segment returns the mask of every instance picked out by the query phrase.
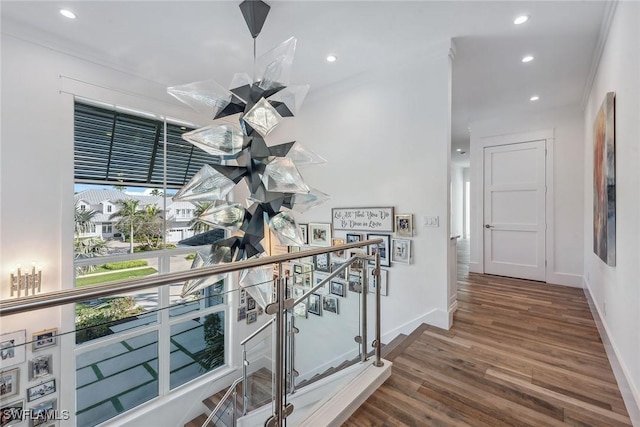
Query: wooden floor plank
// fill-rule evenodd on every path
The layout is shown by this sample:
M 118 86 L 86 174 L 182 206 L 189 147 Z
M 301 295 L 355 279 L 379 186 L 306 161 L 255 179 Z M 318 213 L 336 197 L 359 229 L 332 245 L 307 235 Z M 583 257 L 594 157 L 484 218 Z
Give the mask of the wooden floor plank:
M 392 375 L 353 415 L 344 425 L 349 427 L 370 426 L 547 426 L 632 426 L 585 296 L 583 290 L 518 279 L 468 273 L 465 262 L 468 258 L 468 242 L 461 240 L 459 248 L 458 310 L 454 316 L 454 326 L 446 331 L 424 324 L 392 352 L 394 363 Z

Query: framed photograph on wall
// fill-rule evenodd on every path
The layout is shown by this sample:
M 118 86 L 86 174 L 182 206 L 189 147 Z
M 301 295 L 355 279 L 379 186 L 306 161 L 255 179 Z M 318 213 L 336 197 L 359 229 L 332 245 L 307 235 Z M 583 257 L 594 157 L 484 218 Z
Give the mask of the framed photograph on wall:
M 387 279 L 388 275 L 388 270 L 380 269 L 380 292 L 382 296 L 388 296 L 388 281 Z M 376 292 L 377 283 L 373 274 L 374 267 L 370 266 L 368 269 L 368 291 L 372 293 Z
M 19 363 L 23 363 L 26 359 L 26 351 L 25 347 L 26 337 L 26 329 L 8 333 L 0 335 L 0 370 Z
M 328 295 L 327 296 L 323 296 L 323 311 L 330 312 L 330 313 L 339 314 L 338 310 L 338 306 L 339 302 L 337 297 Z
M 362 241 L 362 236 L 361 234 L 353 233 L 347 233 L 346 236 L 346 243 L 352 243 Z
M 391 262 L 398 263 L 409 264 L 411 257 L 411 241 L 407 239 L 391 239 Z
M 346 282 L 347 278 L 347 272 L 348 268 L 344 268 L 336 277 L 338 279 L 345 280 Z M 331 264 L 331 272 L 335 271 L 343 265 L 345 263 L 339 263 L 335 262 Z
M 337 295 L 341 297 L 345 297 L 346 295 L 346 287 L 344 282 L 338 281 L 333 281 L 333 279 L 330 283 L 330 293 L 334 295 Z
M 294 316 L 307 319 L 306 318 L 308 317 L 307 310 L 307 303 L 303 302 L 302 302 L 295 306 L 294 307 Z
M 362 283 L 361 276 L 358 274 L 349 274 L 348 285 L 348 287 L 349 291 L 354 292 L 361 293 L 362 291 Z
M 256 322 L 257 320 L 258 313 L 254 310 L 255 311 L 247 312 L 247 324 L 250 324 Z
M 0 372 L 0 399 L 5 399 L 12 396 L 19 394 L 19 368 L 15 368 L 13 369 Z
M 309 296 L 309 299 L 308 312 L 317 315 L 321 316 L 322 315 L 321 310 L 321 302 L 322 296 L 319 294 L 314 293 Z
M 376 248 L 373 244 L 368 247 L 368 254 L 371 255 L 380 254 L 380 265 L 388 267 L 391 265 L 390 262 L 389 247 L 390 249 L 390 236 L 385 234 L 367 234 L 367 240 L 382 238 L 384 242 L 378 244 Z M 374 264 L 374 261 L 369 261 L 369 264 Z
M 308 244 L 309 243 L 308 234 L 308 224 L 298 224 L 298 226 L 300 230 L 302 236 L 302 240 L 304 244 Z
M 34 380 L 47 377 L 53 374 L 52 355 L 46 355 L 44 356 L 39 356 L 29 361 L 29 381 L 34 381 Z
M 339 238 L 336 238 L 332 239 L 332 244 L 333 246 L 342 245 L 346 243 L 345 239 Z M 333 252 L 333 257 L 337 258 L 341 258 L 343 259 L 345 255 L 345 250 L 338 250 L 340 251 Z
M 395 217 L 395 232 L 397 236 L 409 237 L 413 236 L 413 214 L 396 214 Z
M 309 223 L 309 244 L 313 246 L 331 246 L 331 224 L 319 223 Z
M 33 347 L 32 351 L 37 351 L 47 347 L 54 346 L 57 344 L 57 328 L 52 328 L 33 333 L 32 336 Z
M 1 416 L 0 426 L 10 426 L 21 423 L 23 418 L 25 401 L 23 399 L 18 401 L 7 404 L 3 404 L 0 408 L 0 418 Z
M 56 414 L 57 403 L 56 399 L 54 399 L 43 403 L 35 407 L 30 408 L 30 427 L 37 427 L 49 425 L 48 423 L 55 418 Z
M 50 380 L 42 383 L 27 389 L 27 401 L 29 402 L 37 400 L 50 394 L 55 393 L 56 387 L 55 378 Z
M 349 270 L 355 272 L 359 272 L 363 270 L 364 266 L 364 260 L 360 258 L 358 259 L 357 259 L 349 266 Z M 349 253 L 348 257 L 350 258 L 358 255 L 362 255 L 366 253 L 365 252 L 361 250 L 350 250 Z
M 323 254 L 315 255 L 314 258 L 314 267 L 316 271 L 329 273 L 330 271 L 330 260 L 329 253 L 325 253 Z

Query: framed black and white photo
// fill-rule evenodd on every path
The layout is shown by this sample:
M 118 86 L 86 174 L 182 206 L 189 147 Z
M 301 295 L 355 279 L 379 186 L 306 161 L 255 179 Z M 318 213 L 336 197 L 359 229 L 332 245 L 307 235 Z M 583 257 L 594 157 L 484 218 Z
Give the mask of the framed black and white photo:
M 380 269 L 380 292 L 382 296 L 388 296 L 388 281 L 387 279 L 388 275 L 388 270 Z M 373 274 L 374 267 L 370 266 L 368 269 L 368 291 L 372 293 L 376 292 L 377 283 Z
M 332 280 L 330 283 L 330 293 L 334 295 L 337 295 L 341 297 L 345 297 L 346 295 L 346 285 L 344 282 L 336 281 Z
M 396 214 L 395 217 L 395 232 L 397 236 L 405 237 L 409 237 L 413 236 L 413 214 Z
M 27 389 L 27 401 L 29 402 L 37 400 L 50 394 L 55 393 L 56 387 L 55 378 L 50 380 L 42 383 Z
M 43 356 L 39 356 L 29 361 L 29 381 L 33 381 L 38 379 L 47 377 L 53 374 L 52 355 L 45 355 Z
M 57 345 L 57 328 L 52 328 L 33 333 L 32 335 L 33 351 L 37 351 L 44 348 Z
M 330 272 L 330 260 L 329 253 L 325 253 L 323 254 L 315 255 L 314 258 L 314 267 L 316 271 L 325 272 L 327 273 Z
M 317 315 L 322 315 L 321 302 L 322 297 L 320 294 L 312 293 L 309 297 L 308 312 Z
M 330 312 L 330 313 L 339 314 L 338 311 L 338 306 L 339 302 L 337 297 L 328 295 L 327 296 L 323 296 L 323 311 Z
M 380 256 L 380 265 L 388 267 L 390 266 L 390 256 L 389 252 L 390 244 L 390 236 L 385 234 L 367 234 L 367 240 L 377 239 L 380 238 L 384 241 L 376 246 L 372 245 L 368 246 L 368 251 L 369 255 L 374 255 L 379 252 Z M 374 264 L 374 261 L 369 261 L 369 264 Z
M 254 309 L 254 311 L 247 312 L 247 324 L 250 324 L 256 322 L 257 320 L 258 313 Z
M 351 243 L 358 242 L 362 240 L 362 236 L 361 234 L 353 233 L 347 233 L 346 236 L 346 243 Z
M 300 230 L 302 236 L 302 240 L 304 244 L 308 244 L 309 243 L 308 234 L 308 225 L 306 224 L 298 224 L 298 226 Z
M 25 401 L 23 399 L 7 404 L 3 404 L 0 408 L 0 427 L 8 427 L 17 424 L 21 423 L 23 419 Z
M 344 268 L 336 277 L 338 279 L 345 280 L 346 282 L 347 278 L 347 272 L 348 268 Z M 331 272 L 334 272 L 344 264 L 345 263 L 339 263 L 335 262 L 331 264 Z
M 303 286 L 306 288 L 310 288 L 312 287 L 313 279 L 313 265 L 309 264 L 303 264 Z
M 26 341 L 26 329 L 8 333 L 0 335 L 0 370 L 14 365 L 19 363 L 23 363 L 26 359 L 25 343 Z
M 19 368 L 15 368 L 13 369 L 0 372 L 0 399 L 5 399 L 12 396 L 19 394 Z
M 362 283 L 361 276 L 358 274 L 349 274 L 348 287 L 349 291 L 354 292 L 361 293 L 362 291 Z
M 329 273 L 319 272 L 315 272 L 314 275 L 314 286 L 318 285 L 328 277 Z M 321 293 L 327 293 L 326 287 L 324 286 L 317 289 L 316 292 Z
M 54 420 L 56 415 L 57 403 L 56 399 L 54 399 L 43 403 L 37 406 L 30 408 L 30 427 L 37 427 L 49 425 L 48 422 Z
M 309 223 L 309 244 L 313 246 L 331 246 L 331 224 L 319 223 Z
M 238 308 L 237 319 L 237 321 L 241 321 L 246 319 L 246 306 L 243 306 Z
M 411 257 L 411 241 L 407 239 L 391 239 L 391 262 L 398 263 L 409 264 Z
M 256 307 L 256 302 L 254 298 L 250 296 L 247 296 L 247 311 L 250 311 L 255 309 Z

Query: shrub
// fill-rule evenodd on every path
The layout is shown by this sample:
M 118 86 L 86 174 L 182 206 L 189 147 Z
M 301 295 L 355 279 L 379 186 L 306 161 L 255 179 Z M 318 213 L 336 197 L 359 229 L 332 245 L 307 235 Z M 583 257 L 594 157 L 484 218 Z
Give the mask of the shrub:
M 108 270 L 118 270 L 131 268 L 147 266 L 148 262 L 145 260 L 132 260 L 130 261 L 126 261 L 110 263 L 104 264 L 104 268 Z
M 187 260 L 194 260 L 196 255 L 195 253 L 190 253 L 192 254 L 188 254 L 185 258 Z

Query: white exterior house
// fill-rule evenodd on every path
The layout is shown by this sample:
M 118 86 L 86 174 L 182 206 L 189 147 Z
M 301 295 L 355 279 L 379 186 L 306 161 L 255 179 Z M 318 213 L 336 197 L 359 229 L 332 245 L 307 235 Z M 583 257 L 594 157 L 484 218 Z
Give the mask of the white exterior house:
M 92 226 L 88 232 L 82 233 L 80 237 L 100 237 L 106 240 L 120 237 L 120 232 L 115 225 L 119 218 L 110 218 L 118 209 L 117 200 L 137 200 L 140 210 L 150 205 L 156 205 L 158 209 L 166 211 L 167 227 L 166 242 L 174 243 L 194 235 L 188 224 L 193 219 L 196 206 L 190 202 L 173 202 L 170 197 L 166 197 L 166 207 L 164 209 L 165 197 L 145 194 L 134 194 L 112 189 L 105 188 L 103 189 L 91 189 L 78 192 L 74 196 L 78 209 L 82 211 L 95 211 L 96 213 L 91 220 Z

